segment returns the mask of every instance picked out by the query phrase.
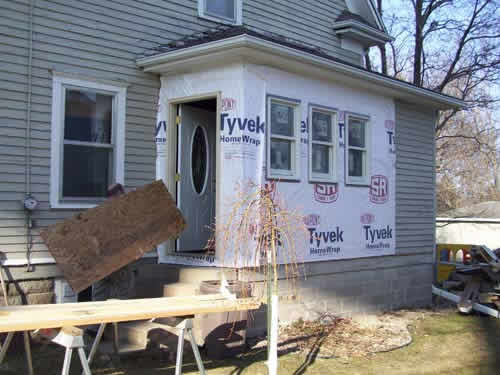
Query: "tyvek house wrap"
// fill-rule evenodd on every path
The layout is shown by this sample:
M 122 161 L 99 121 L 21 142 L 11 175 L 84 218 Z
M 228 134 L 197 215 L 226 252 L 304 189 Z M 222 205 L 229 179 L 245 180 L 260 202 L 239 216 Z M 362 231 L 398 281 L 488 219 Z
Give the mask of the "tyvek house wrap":
M 166 127 L 173 126 L 168 123 L 168 100 L 205 94 L 220 91 L 223 103 L 232 103 L 222 108 L 219 139 L 218 165 L 219 171 L 217 213 L 219 221 L 227 217 L 236 198 L 237 186 L 247 182 L 275 187 L 289 207 L 294 207 L 303 214 L 308 231 L 296 246 L 298 260 L 307 262 L 389 255 L 395 254 L 395 130 L 395 105 L 391 98 L 334 83 L 312 79 L 268 67 L 249 64 L 235 64 L 226 67 L 162 77 L 157 125 L 163 121 Z M 266 176 L 266 133 L 269 129 L 266 122 L 266 99 L 268 95 L 289 98 L 300 102 L 301 128 L 299 179 L 292 181 L 283 180 L 278 181 L 268 180 Z M 337 135 L 335 147 L 336 156 L 337 184 L 310 183 L 308 157 L 308 118 L 310 105 L 319 105 L 336 109 L 338 114 Z M 369 116 L 370 135 L 369 139 L 370 159 L 368 186 L 354 186 L 345 184 L 345 132 L 346 113 L 355 113 Z M 202 266 L 245 267 L 251 265 L 250 259 L 241 259 L 229 249 L 217 251 L 215 256 L 182 256 L 170 253 L 165 246 L 159 246 L 158 253 L 160 262 Z M 161 126 L 157 136 L 157 177 L 166 180 L 167 134 Z

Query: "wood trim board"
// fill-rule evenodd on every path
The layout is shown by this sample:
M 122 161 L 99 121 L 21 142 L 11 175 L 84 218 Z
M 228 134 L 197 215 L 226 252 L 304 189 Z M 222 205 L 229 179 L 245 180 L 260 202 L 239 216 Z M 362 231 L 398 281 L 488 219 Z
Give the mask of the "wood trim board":
M 111 300 L 99 302 L 91 302 L 37 305 L 0 307 L 0 332 L 23 331 L 47 328 L 59 328 L 65 326 L 77 326 L 115 322 L 119 322 L 210 313 L 249 310 L 259 309 L 260 305 L 260 300 L 252 298 L 246 298 L 231 300 L 219 294 L 208 295 L 122 300 Z

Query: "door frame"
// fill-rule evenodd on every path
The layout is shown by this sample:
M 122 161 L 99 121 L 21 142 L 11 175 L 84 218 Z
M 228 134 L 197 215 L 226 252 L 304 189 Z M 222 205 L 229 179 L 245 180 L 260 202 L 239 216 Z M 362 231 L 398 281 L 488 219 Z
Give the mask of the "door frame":
M 215 166 L 216 170 L 215 177 L 215 187 L 216 191 L 215 198 L 215 218 L 220 217 L 221 187 L 221 181 L 220 177 L 221 169 L 222 157 L 219 140 L 221 131 L 220 116 L 221 118 L 222 91 L 216 91 L 198 95 L 175 98 L 168 100 L 168 122 L 173 125 L 167 127 L 167 164 L 166 162 L 167 189 L 175 199 L 178 208 L 177 196 L 178 198 L 176 177 L 177 169 L 177 163 L 178 137 L 176 120 L 177 114 L 177 105 L 197 101 L 212 99 L 216 99 L 216 115 L 215 150 Z M 168 248 L 172 254 L 176 253 L 176 239 L 168 240 Z M 216 250 L 219 241 L 216 236 Z

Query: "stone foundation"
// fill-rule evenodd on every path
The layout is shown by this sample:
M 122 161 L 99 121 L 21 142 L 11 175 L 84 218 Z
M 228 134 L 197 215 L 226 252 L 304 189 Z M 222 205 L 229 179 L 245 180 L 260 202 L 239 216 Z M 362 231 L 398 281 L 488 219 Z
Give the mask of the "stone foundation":
M 44 280 L 36 280 L 14 281 L 6 281 L 7 295 L 9 305 L 22 305 L 45 304 L 54 303 L 54 279 L 46 279 Z M 5 307 L 5 298 L 4 300 L 3 290 L 0 289 L 0 305 Z

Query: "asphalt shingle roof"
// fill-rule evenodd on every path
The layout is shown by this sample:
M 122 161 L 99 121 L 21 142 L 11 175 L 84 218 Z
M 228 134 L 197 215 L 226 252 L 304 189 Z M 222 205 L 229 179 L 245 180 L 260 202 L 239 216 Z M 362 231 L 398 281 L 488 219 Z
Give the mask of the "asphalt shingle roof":
M 288 38 L 278 34 L 267 32 L 259 32 L 247 26 L 221 26 L 223 25 L 201 32 L 188 35 L 180 39 L 156 46 L 152 49 L 145 51 L 141 57 L 153 56 L 159 54 L 178 50 L 232 37 L 243 35 L 250 35 L 265 40 L 273 42 L 320 56 L 334 59 L 339 61 L 318 47 L 307 44 L 291 38 Z
M 220 25 L 220 26 L 200 32 L 185 36 L 183 38 L 159 45 L 154 48 L 147 50 L 137 58 L 149 57 L 179 50 L 242 35 L 247 35 L 288 47 L 336 62 L 376 75 L 411 86 L 431 92 L 437 92 L 430 89 L 419 87 L 409 82 L 405 81 L 374 71 L 369 70 L 362 66 L 347 62 L 346 61 L 335 57 L 318 47 L 290 38 L 275 33 L 258 31 L 247 26 L 232 26 Z M 455 97 L 440 93 L 441 95 L 456 99 Z

